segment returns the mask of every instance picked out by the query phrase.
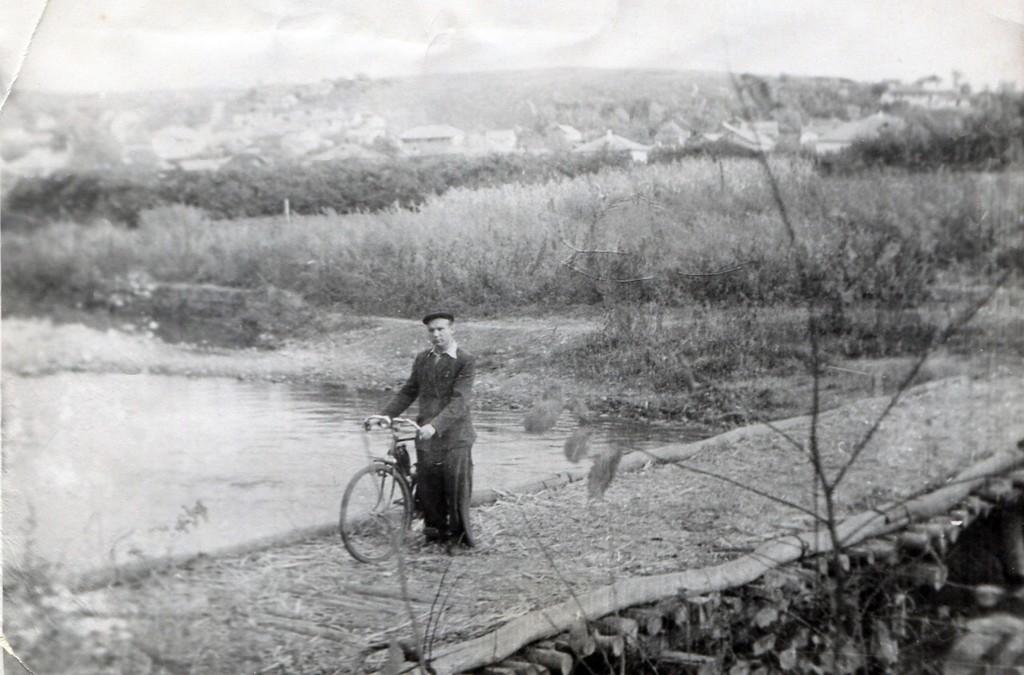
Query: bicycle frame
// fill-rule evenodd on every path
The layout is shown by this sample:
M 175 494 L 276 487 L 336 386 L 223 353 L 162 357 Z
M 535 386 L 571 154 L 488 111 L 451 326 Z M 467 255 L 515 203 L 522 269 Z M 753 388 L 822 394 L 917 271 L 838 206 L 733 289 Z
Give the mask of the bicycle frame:
M 375 425 L 379 428 L 388 428 L 391 432 L 391 442 L 386 458 L 375 458 L 373 462 L 386 463 L 397 468 L 412 488 L 416 476 L 412 470 L 413 464 L 410 456 L 405 448 L 405 443 L 411 442 L 415 443 L 420 427 L 415 421 L 407 418 L 391 418 L 381 415 L 372 415 L 364 420 L 364 429 L 369 432 Z

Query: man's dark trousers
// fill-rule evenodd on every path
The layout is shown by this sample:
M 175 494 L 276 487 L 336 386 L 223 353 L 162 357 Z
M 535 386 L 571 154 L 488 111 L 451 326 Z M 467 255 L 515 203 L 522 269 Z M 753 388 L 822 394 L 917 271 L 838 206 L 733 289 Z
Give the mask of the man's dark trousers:
M 425 530 L 429 538 L 473 545 L 473 539 L 468 527 L 470 505 L 472 493 L 472 474 L 473 466 L 471 454 L 472 445 L 464 443 L 450 447 L 433 448 L 431 441 L 422 441 L 417 444 L 417 496 L 424 515 Z

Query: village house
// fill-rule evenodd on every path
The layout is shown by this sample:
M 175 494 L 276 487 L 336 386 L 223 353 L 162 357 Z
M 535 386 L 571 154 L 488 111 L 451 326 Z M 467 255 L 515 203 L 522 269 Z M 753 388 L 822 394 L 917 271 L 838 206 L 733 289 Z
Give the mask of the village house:
M 777 142 L 780 135 L 780 127 L 778 122 L 774 120 L 758 120 L 750 123 L 750 126 L 754 131 L 757 136 L 765 138 L 770 138 Z
M 109 121 L 109 128 L 111 133 L 119 143 L 124 144 L 140 141 L 144 131 L 144 120 L 142 114 L 135 110 L 119 111 L 112 115 Z
M 778 141 L 779 135 L 778 123 L 773 121 L 761 121 L 752 123 L 740 122 L 734 123 L 722 122 L 721 131 L 713 140 L 710 133 L 705 135 L 708 140 L 720 144 L 754 152 L 768 153 L 773 150 Z
M 885 105 L 904 104 L 911 106 L 932 110 L 951 109 L 967 109 L 971 107 L 970 97 L 952 90 L 937 90 L 924 87 L 916 86 L 912 87 L 892 87 L 881 95 L 880 102 Z
M 517 135 L 515 129 L 502 129 L 498 130 L 488 130 L 484 132 L 484 138 L 485 146 L 488 152 L 497 153 L 504 153 L 515 152 L 517 148 Z
M 210 147 L 215 148 L 225 153 L 232 154 L 242 151 L 250 145 L 252 133 L 246 130 L 234 129 L 223 129 L 211 133 L 209 140 Z
M 402 133 L 399 137 L 402 150 L 406 153 L 412 155 L 421 155 L 442 154 L 460 152 L 465 140 L 465 133 L 461 130 L 448 125 L 428 125 L 411 128 Z
M 855 141 L 875 138 L 885 131 L 898 130 L 906 126 L 902 118 L 880 112 L 865 118 L 841 124 L 822 131 L 812 144 L 808 142 L 808 147 L 813 147 L 816 154 L 821 155 L 839 152 L 851 146 Z
M 387 122 L 382 116 L 364 113 L 357 113 L 353 118 L 350 127 L 345 134 L 346 138 L 353 142 L 368 145 L 377 139 L 385 136 L 387 132 Z
M 123 146 L 121 157 L 123 163 L 130 166 L 161 169 L 165 169 L 170 168 L 170 164 L 159 157 L 154 151 L 151 144 L 147 143 L 138 143 Z
M 670 120 L 659 127 L 655 135 L 655 144 L 659 146 L 676 147 L 685 145 L 693 133 L 692 130 L 685 128 Z
M 25 151 L 32 148 L 40 148 L 52 145 L 53 134 L 49 132 L 37 131 L 30 131 L 20 127 L 9 127 L 0 130 L 0 144 L 5 149 L 5 154 L 13 148 Z
M 799 146 L 806 148 L 813 149 L 818 140 L 825 134 L 845 123 L 840 120 L 832 118 L 833 119 L 812 119 L 801 127 L 799 137 Z
M 206 134 L 194 128 L 182 126 L 169 126 L 159 130 L 153 135 L 152 146 L 155 153 L 162 160 L 172 161 L 198 155 L 207 149 L 209 139 Z
M 69 149 L 58 150 L 46 146 L 42 147 L 32 147 L 27 152 L 13 160 L 5 161 L 0 157 L 0 166 L 4 173 L 22 176 L 45 176 L 68 166 L 71 154 Z
M 279 141 L 280 149 L 286 156 L 293 157 L 300 157 L 323 149 L 332 144 L 323 138 L 317 131 L 310 129 L 295 132 L 282 136 Z
M 571 147 L 583 142 L 583 135 L 579 130 L 572 126 L 564 124 L 555 124 L 552 128 L 552 134 L 567 145 Z
M 257 149 L 251 148 L 233 155 L 221 166 L 219 170 L 246 170 L 262 168 L 268 166 L 268 162 L 264 157 L 260 155 Z
M 596 153 L 627 154 L 634 163 L 646 163 L 651 146 L 641 144 L 617 135 L 608 130 L 605 135 L 583 144 L 576 148 L 573 152 L 586 153 Z

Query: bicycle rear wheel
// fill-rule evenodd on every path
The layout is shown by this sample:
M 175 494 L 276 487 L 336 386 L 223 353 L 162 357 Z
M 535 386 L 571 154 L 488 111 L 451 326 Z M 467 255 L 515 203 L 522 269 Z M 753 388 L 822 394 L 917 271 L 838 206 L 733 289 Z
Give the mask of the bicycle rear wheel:
M 388 559 L 393 554 L 396 547 L 403 544 L 406 531 L 411 523 L 413 506 L 410 487 L 391 465 L 376 463 L 362 469 L 354 475 L 347 486 L 341 503 L 339 521 L 340 534 L 347 551 L 360 562 L 377 563 Z

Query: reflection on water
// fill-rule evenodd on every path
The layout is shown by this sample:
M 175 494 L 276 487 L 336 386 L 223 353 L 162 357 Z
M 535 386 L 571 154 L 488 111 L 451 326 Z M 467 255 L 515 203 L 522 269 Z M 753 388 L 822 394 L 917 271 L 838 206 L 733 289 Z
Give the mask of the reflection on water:
M 218 378 L 70 373 L 35 378 L 3 377 L 3 504 L 5 560 L 18 564 L 30 559 L 48 564 L 55 573 L 73 573 L 148 557 L 208 551 L 297 528 L 335 522 L 342 489 L 352 473 L 364 465 L 369 454 L 381 454 L 386 447 L 386 434 L 366 435 L 358 424 L 362 417 L 377 410 L 388 395 L 362 396 L 334 387 L 247 382 Z M 506 488 L 568 468 L 561 446 L 572 429 L 568 412 L 550 433 L 535 436 L 522 433 L 522 412 L 474 411 L 479 438 L 474 448 L 475 488 Z M 685 438 L 685 432 L 605 421 L 593 437 L 594 450 L 615 442 L 629 448 L 652 447 Z

